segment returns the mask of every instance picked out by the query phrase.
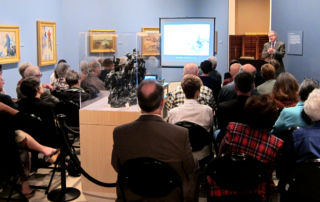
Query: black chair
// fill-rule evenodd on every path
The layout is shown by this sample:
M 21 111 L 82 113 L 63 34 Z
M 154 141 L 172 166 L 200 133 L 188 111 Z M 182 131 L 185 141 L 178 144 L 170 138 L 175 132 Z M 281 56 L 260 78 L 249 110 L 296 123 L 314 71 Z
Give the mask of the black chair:
M 56 115 L 60 114 L 64 114 L 66 116 L 66 120 L 65 121 L 68 126 L 73 128 L 74 130 L 78 128 L 79 128 L 79 111 L 80 107 L 79 103 L 77 103 L 71 100 L 65 100 L 61 101 L 56 105 L 55 110 Z
M 42 118 L 32 113 L 29 114 L 25 113 L 19 126 L 19 128 L 31 135 L 32 137 L 40 143 L 47 146 L 49 144 L 45 144 L 51 140 L 46 137 L 47 134 L 46 131 L 46 125 L 43 123 Z M 30 187 L 36 189 L 44 189 L 46 194 L 49 192 L 55 173 L 58 169 L 58 160 L 55 162 L 53 167 L 49 167 L 50 163 L 45 162 L 45 159 L 39 159 L 38 156 L 39 152 L 35 151 L 30 151 L 31 153 L 31 169 L 32 171 L 36 171 L 40 168 L 52 169 L 52 172 L 48 185 L 32 185 L 31 183 Z
M 120 168 L 118 176 L 118 184 L 124 201 L 127 201 L 125 193 L 127 189 L 135 194 L 145 198 L 159 198 L 164 197 L 168 195 L 177 188 L 179 189 L 179 193 L 180 201 L 183 201 L 183 193 L 182 182 L 180 177 L 174 169 L 170 167 L 167 163 L 151 158 L 138 158 L 134 159 L 131 159 L 125 162 Z
M 277 156 L 276 163 L 276 175 L 279 180 L 278 186 L 278 190 L 282 193 L 285 189 L 285 185 L 289 179 L 287 178 L 289 178 L 288 174 L 289 174 L 291 169 L 294 168 L 295 163 L 295 159 L 293 142 L 293 138 L 292 134 L 295 129 L 296 131 L 296 128 L 289 128 L 280 132 L 274 133 L 274 135 L 283 140 L 283 146 L 281 147 Z
M 292 170 L 289 175 L 289 180 L 286 186 L 286 192 L 284 197 L 282 197 L 282 201 L 320 201 L 320 194 L 319 190 L 320 184 L 320 159 L 312 159 L 301 163 L 297 163 Z
M 209 145 L 211 145 L 212 141 L 212 137 L 206 129 L 199 125 L 198 124 L 186 121 L 182 121 L 175 124 L 186 128 L 187 128 L 189 132 L 189 138 L 192 149 L 192 151 L 197 151 L 201 150 L 204 146 Z
M 238 192 L 238 195 L 230 196 L 225 196 L 217 197 L 211 196 L 208 192 L 208 201 L 263 201 L 262 196 L 256 194 L 250 193 L 251 190 L 255 190 L 258 186 L 260 184 L 264 182 L 267 183 L 267 188 L 272 175 L 268 172 L 269 165 L 261 162 L 255 159 L 244 154 L 238 154 L 232 153 L 223 155 L 212 160 L 208 165 L 206 171 L 206 175 L 211 177 L 221 189 L 224 189 Z

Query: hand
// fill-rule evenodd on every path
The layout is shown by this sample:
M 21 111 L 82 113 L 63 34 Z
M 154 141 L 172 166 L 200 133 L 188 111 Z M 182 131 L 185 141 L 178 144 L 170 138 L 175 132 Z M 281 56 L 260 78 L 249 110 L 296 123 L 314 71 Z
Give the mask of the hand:
M 53 90 L 53 86 L 49 84 L 42 84 L 42 87 L 45 88 L 52 90 Z
M 273 48 L 270 48 L 266 51 L 270 54 L 274 54 L 274 52 L 275 52 Z

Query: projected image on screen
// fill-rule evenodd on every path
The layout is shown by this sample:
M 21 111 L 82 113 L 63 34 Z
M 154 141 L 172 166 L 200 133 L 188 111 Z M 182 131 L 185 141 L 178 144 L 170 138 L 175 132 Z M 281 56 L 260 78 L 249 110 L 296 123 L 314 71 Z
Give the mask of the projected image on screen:
M 165 46 L 164 47 L 164 54 L 167 55 L 204 55 L 208 56 L 209 54 L 210 29 L 210 25 L 206 24 L 197 24 L 193 25 L 164 25 L 164 33 L 163 37 Z
M 215 18 L 160 18 L 161 46 L 161 66 L 167 66 L 172 67 L 179 66 L 183 66 L 188 63 L 192 62 L 198 64 L 199 64 L 204 60 L 213 55 L 214 43 L 214 28 Z

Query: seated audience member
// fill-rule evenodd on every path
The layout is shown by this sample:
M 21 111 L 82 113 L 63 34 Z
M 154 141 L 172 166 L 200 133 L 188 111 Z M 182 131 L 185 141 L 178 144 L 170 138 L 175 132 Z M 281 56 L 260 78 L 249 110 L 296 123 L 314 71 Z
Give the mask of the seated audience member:
M 287 72 L 282 72 L 284 73 L 279 74 L 274 85 L 273 90 L 271 96 L 275 101 L 277 105 L 279 112 L 284 108 L 288 107 L 292 107 L 296 105 L 299 99 L 298 95 L 299 91 L 299 85 L 297 81 L 293 75 Z
M 276 72 L 276 76 L 277 78 L 280 73 L 285 72 L 283 68 L 281 68 L 281 66 L 278 60 L 274 59 L 271 59 L 267 62 L 270 64 L 274 66 Z
M 229 71 L 230 72 L 232 79 L 232 81 L 226 85 L 222 87 L 219 93 L 217 102 L 219 103 L 222 102 L 232 99 L 236 97 L 236 93 L 234 87 L 234 81 L 233 81 L 236 75 L 239 73 L 241 65 L 239 64 L 241 63 L 234 63 L 230 66 Z
M 55 83 L 58 78 L 58 76 L 55 70 L 50 76 L 50 85 L 54 85 L 52 84 Z M 57 66 L 61 63 L 67 63 L 67 61 L 63 59 L 60 59 L 57 64 Z
M 275 136 L 268 134 L 273 125 L 277 117 L 277 107 L 273 100 L 268 95 L 254 95 L 247 99 L 244 112 L 248 114 L 248 118 L 247 124 L 234 122 L 230 122 L 227 128 L 226 134 L 221 143 L 218 156 L 229 153 L 245 154 L 258 160 L 263 163 L 267 163 L 271 165 L 270 174 L 270 181 L 272 181 L 271 176 L 275 163 L 276 157 L 280 148 L 282 147 L 283 141 Z M 229 190 L 221 189 L 209 176 L 208 180 L 209 186 L 212 195 L 216 197 L 230 195 L 237 195 L 238 192 Z M 267 198 L 267 191 L 266 182 L 265 182 L 258 185 L 257 189 L 251 191 L 252 193 L 260 194 L 265 201 Z
M 166 110 L 170 110 L 183 104 L 184 104 L 185 96 L 181 86 L 180 84 L 173 92 L 169 94 L 168 98 L 165 104 Z M 211 107 L 213 109 L 215 109 L 216 105 L 213 95 L 212 90 L 209 88 L 205 86 L 201 86 L 200 93 L 198 101 L 201 104 L 207 105 Z M 189 63 L 184 66 L 184 75 L 188 74 L 192 74 L 193 75 L 198 76 L 199 72 L 198 67 L 195 63 Z
M 81 71 L 80 82 L 80 84 L 87 75 L 88 75 L 88 70 L 89 72 L 88 68 L 88 64 L 87 61 L 83 60 L 84 61 L 81 61 L 79 66 Z
M 40 99 L 41 95 L 43 92 L 43 88 L 40 82 L 39 78 L 33 77 L 26 77 L 22 82 L 20 87 L 21 91 L 25 97 L 18 101 L 19 111 L 24 113 L 33 114 L 38 117 L 42 119 L 42 126 L 33 126 L 31 127 L 40 132 L 33 137 L 40 143 L 48 146 L 57 147 L 58 143 L 57 142 L 57 138 L 55 126 L 54 115 L 52 106 Z M 33 135 L 35 134 L 30 134 Z
M 66 73 L 66 83 L 68 84 L 69 88 L 63 91 L 60 91 L 57 95 L 58 98 L 62 101 L 72 101 L 75 103 L 81 104 L 80 103 L 80 99 L 81 97 L 81 102 L 85 101 L 91 98 L 90 94 L 85 91 L 80 87 L 80 82 L 79 84 L 80 78 L 79 73 L 73 70 L 68 70 Z
M 139 85 L 137 91 L 138 101 L 142 114 L 138 119 L 132 122 L 116 127 L 113 132 L 113 136 L 114 142 L 112 154 L 112 165 L 117 173 L 126 160 L 142 157 L 149 157 L 166 162 L 174 169 L 175 169 L 182 179 L 184 196 L 184 201 L 197 201 L 196 186 L 197 185 L 196 172 L 198 168 L 198 162 L 192 157 L 192 151 L 188 137 L 188 130 L 182 127 L 170 124 L 163 121 L 160 115 L 164 104 L 164 91 L 162 86 L 154 80 L 143 80 Z M 165 198 L 158 199 L 162 201 L 179 201 L 179 193 L 174 191 Z M 136 196 L 131 192 L 126 194 L 126 199 L 129 201 L 143 201 L 143 198 Z M 117 188 L 117 201 L 122 199 L 121 193 Z
M 101 90 L 105 90 L 105 86 L 104 82 L 99 79 L 99 77 L 101 70 L 101 66 L 99 62 L 95 60 L 92 60 L 88 65 L 88 74 L 81 82 L 81 87 L 87 92 L 98 92 Z
M 3 93 L 0 93 L 0 102 L 1 102 L 11 107 L 16 109 L 18 107 L 16 103 L 13 102 L 11 97 L 10 96 Z M 2 79 L 2 75 L 0 75 L 0 92 L 4 92 L 3 88 L 5 83 L 3 77 Z
M 320 101 L 320 89 L 314 89 L 310 94 L 307 99 L 304 103 L 304 111 L 307 116 L 312 120 L 314 124 L 312 126 L 299 128 L 293 132 L 293 142 L 294 147 L 295 159 L 297 163 L 302 162 L 306 160 L 320 158 Z
M 230 72 L 226 72 L 224 75 L 224 77 L 223 86 L 224 86 L 232 82 L 233 80 L 231 75 Z
M 210 77 L 215 80 L 218 82 L 216 83 L 219 83 L 221 87 L 222 79 L 221 74 L 216 70 L 217 64 L 217 58 L 214 56 L 212 56 L 207 59 L 211 62 L 212 66 L 212 70 L 209 74 L 209 78 Z
M 202 85 L 200 78 L 194 75 L 188 74 L 183 77 L 181 82 L 181 86 L 186 97 L 184 104 L 170 110 L 168 117 L 168 122 L 174 124 L 181 121 L 189 121 L 197 124 L 205 128 L 208 132 L 212 129 L 213 119 L 213 113 L 212 108 L 206 105 L 202 105 L 197 102 L 200 93 L 200 89 Z
M 53 89 L 51 85 L 49 84 L 41 84 L 43 88 L 43 92 L 41 95 L 40 99 L 44 102 L 54 107 L 59 101 L 55 96 L 51 95 L 50 89 L 51 90 Z M 37 66 L 30 66 L 25 70 L 24 74 L 24 78 L 33 77 L 37 78 L 37 79 L 41 80 L 42 74 L 40 71 L 40 68 Z M 19 99 L 23 98 L 25 95 L 24 96 L 22 92 L 21 94 L 20 86 L 18 86 L 17 89 L 17 95 Z
M 257 87 L 257 92 L 261 95 L 265 94 L 269 94 L 272 93 L 273 87 L 276 80 L 274 79 L 276 78 L 275 69 L 271 64 L 263 64 L 261 68 L 261 72 L 262 76 L 265 81 L 265 82 L 258 86 Z
M 198 124 L 204 128 L 209 132 L 213 131 L 212 130 L 213 122 L 213 109 L 208 106 L 199 104 L 197 101 L 200 93 L 200 89 L 202 85 L 200 78 L 194 75 L 188 74 L 182 78 L 181 84 L 183 91 L 186 97 L 184 104 L 170 110 L 168 116 L 168 122 L 174 124 L 182 121 L 186 121 Z M 209 147 L 207 146 L 201 150 L 197 152 L 193 152 L 194 157 L 199 160 L 202 159 L 210 154 Z
M 23 96 L 20 91 L 20 86 L 22 81 L 25 77 L 24 73 L 27 68 L 33 66 L 30 62 L 23 62 L 25 63 L 21 63 L 18 68 L 19 74 L 21 75 L 21 79 L 18 81 L 16 89 L 17 97 L 19 99 Z
M 319 86 L 318 82 L 312 79 L 305 79 L 301 84 L 299 89 L 299 93 L 300 101 L 293 107 L 284 108 L 281 112 L 273 128 L 273 133 L 278 133 L 282 131 L 286 130 L 290 128 L 301 127 L 306 127 L 309 125 L 302 117 L 302 113 L 305 100 L 308 98 L 309 94 L 310 93 L 315 89 L 319 88 Z
M 247 123 L 248 115 L 244 110 L 244 107 L 247 100 L 251 94 L 252 89 L 253 91 L 254 85 L 254 80 L 253 75 L 247 72 L 241 72 L 236 75 L 236 76 L 234 80 L 237 97 L 231 100 L 219 103 L 217 112 L 218 126 L 221 130 L 219 134 L 217 139 L 217 143 L 219 144 L 225 133 L 227 125 L 230 123 L 228 122 L 234 122 Z
M 65 80 L 67 70 L 68 70 L 70 66 L 67 63 L 61 62 L 59 63 L 58 63 L 54 71 L 55 77 L 56 77 L 54 81 L 50 84 L 52 85 L 54 90 L 64 90 L 69 88 L 68 84 L 66 82 L 66 78 Z
M 18 145 L 22 148 L 26 147 L 26 148 L 37 151 L 43 153 L 46 157 L 50 158 L 50 162 L 54 162 L 57 157 L 57 150 L 40 144 L 33 138 L 28 134 L 21 130 L 16 130 L 19 128 L 19 124 L 23 119 L 23 115 L 16 110 L 7 105 L 0 102 L 0 121 L 2 125 L 1 134 L 2 132 L 2 137 L 7 135 L 14 139 Z M 21 183 L 21 193 L 25 195 L 26 198 L 30 198 L 34 195 L 34 191 L 30 187 L 28 181 L 28 177 L 30 170 L 30 161 L 28 156 L 28 152 L 24 150 L 20 153 L 21 163 L 20 181 Z M 3 142 L 1 143 L 8 144 Z
M 219 82 L 218 78 L 213 78 L 209 76 L 210 72 L 212 72 L 212 65 L 210 61 L 208 60 L 204 60 L 206 61 L 201 62 L 200 67 L 202 71 L 202 75 L 200 77 L 204 86 L 206 86 L 211 89 L 214 96 L 214 99 L 217 100 L 219 92 L 221 88 L 221 78 Z
M 21 75 L 21 79 L 18 81 L 17 86 L 20 86 L 21 83 L 24 78 L 24 73 L 27 68 L 33 65 L 29 62 L 23 62 L 25 63 L 21 63 L 18 68 L 19 74 Z
M 101 81 L 105 82 L 107 75 L 113 68 L 114 70 L 114 64 L 112 60 L 108 58 L 107 58 L 103 60 L 102 64 L 102 68 L 101 72 L 99 76 L 100 80 L 103 80 Z

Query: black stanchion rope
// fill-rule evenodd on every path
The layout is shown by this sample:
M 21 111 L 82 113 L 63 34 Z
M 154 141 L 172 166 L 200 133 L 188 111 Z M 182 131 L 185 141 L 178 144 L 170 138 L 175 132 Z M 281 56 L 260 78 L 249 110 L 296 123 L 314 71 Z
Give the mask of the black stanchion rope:
M 110 183 L 102 182 L 94 178 L 90 175 L 81 167 L 80 162 L 80 161 L 77 156 L 73 153 L 71 148 L 70 147 L 69 142 L 66 137 L 66 133 L 64 129 L 70 130 L 71 133 L 76 133 L 76 132 L 68 127 L 63 119 L 65 117 L 62 117 L 58 115 L 59 123 L 59 127 L 62 133 L 63 138 L 67 149 L 68 154 L 75 165 L 80 171 L 83 176 L 84 176 L 90 181 L 100 186 L 107 187 L 115 187 L 116 185 L 116 183 Z M 61 126 L 61 120 L 63 124 L 63 126 Z M 61 128 L 62 127 L 64 128 Z

